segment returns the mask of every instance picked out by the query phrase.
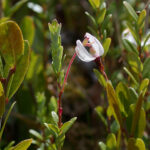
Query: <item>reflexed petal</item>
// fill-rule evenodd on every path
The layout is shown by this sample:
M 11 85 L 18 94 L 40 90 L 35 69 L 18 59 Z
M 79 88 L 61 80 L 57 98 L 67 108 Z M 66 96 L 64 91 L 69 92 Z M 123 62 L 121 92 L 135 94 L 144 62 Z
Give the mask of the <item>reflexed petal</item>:
M 77 39 L 76 44 L 77 46 L 75 48 L 76 53 L 79 58 L 83 61 L 88 62 L 95 60 L 95 57 L 94 57 L 89 53 L 88 52 L 79 39 L 78 41 Z
M 91 44 L 93 48 L 96 52 L 95 57 L 98 57 L 103 55 L 104 51 L 103 47 L 99 41 L 100 40 L 96 40 L 98 39 L 96 38 L 90 34 L 88 33 L 86 33 L 85 36 L 86 37 L 90 40 L 89 41 Z

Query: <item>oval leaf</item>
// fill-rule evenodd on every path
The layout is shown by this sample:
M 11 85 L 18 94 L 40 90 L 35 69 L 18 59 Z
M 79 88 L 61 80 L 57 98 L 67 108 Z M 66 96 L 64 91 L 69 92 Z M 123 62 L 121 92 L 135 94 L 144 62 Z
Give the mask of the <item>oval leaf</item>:
M 1 23 L 0 26 L 0 51 L 2 54 L 6 63 L 10 65 L 15 65 L 16 63 L 18 58 L 23 54 L 24 50 L 24 45 L 22 33 L 19 27 L 15 22 L 11 21 L 6 21 L 8 22 Z

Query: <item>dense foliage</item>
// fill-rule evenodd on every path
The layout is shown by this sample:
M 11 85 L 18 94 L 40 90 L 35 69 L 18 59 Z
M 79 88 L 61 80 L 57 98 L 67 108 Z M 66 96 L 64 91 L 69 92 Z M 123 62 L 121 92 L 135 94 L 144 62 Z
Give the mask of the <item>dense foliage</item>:
M 0 0 L 0 125 L 0 149 L 9 150 L 24 150 L 28 149 L 47 150 L 86 150 L 90 149 L 95 150 L 122 150 L 126 149 L 131 150 L 146 150 L 150 149 L 150 94 L 149 84 L 150 76 L 150 19 L 149 15 L 150 1 L 130 0 L 59 0 Z

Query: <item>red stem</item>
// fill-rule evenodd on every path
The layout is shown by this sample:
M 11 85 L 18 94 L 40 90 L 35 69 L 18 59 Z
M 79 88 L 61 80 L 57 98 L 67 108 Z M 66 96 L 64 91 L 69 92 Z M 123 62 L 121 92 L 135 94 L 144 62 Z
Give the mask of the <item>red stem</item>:
M 98 66 L 100 71 L 103 75 L 107 81 L 109 80 L 106 73 L 105 74 L 104 66 L 100 57 L 97 57 L 95 60 L 95 61 Z
M 64 91 L 65 84 L 66 84 L 69 72 L 72 64 L 76 56 L 76 54 L 75 52 L 71 59 L 69 63 L 69 66 L 68 66 L 64 81 L 63 80 L 63 84 L 60 91 L 58 99 L 58 112 L 59 120 L 58 125 L 60 129 L 62 125 L 62 114 L 63 110 L 62 105 L 61 98 Z

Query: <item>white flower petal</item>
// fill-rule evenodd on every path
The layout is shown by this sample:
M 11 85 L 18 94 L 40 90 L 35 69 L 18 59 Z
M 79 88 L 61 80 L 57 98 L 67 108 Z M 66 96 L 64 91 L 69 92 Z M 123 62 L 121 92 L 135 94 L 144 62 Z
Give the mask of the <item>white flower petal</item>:
M 122 34 L 122 39 L 125 39 L 134 44 L 137 45 L 137 44 L 131 33 L 129 29 L 128 28 L 124 30 Z
M 29 8 L 38 13 L 42 13 L 43 11 L 43 9 L 40 5 L 30 2 L 27 4 L 28 8 Z
M 76 43 L 77 46 L 75 48 L 76 53 L 79 58 L 83 61 L 88 62 L 95 60 L 95 56 L 94 58 L 91 54 L 90 56 L 90 52 L 89 54 L 88 52 L 83 45 L 80 40 L 77 40 Z
M 96 40 L 98 39 L 96 38 L 90 34 L 88 33 L 86 33 L 85 36 L 86 37 L 90 40 L 89 41 L 91 44 L 94 50 L 96 51 L 95 56 L 96 57 L 102 56 L 104 54 L 104 50 L 103 47 L 99 41 L 100 40 Z

